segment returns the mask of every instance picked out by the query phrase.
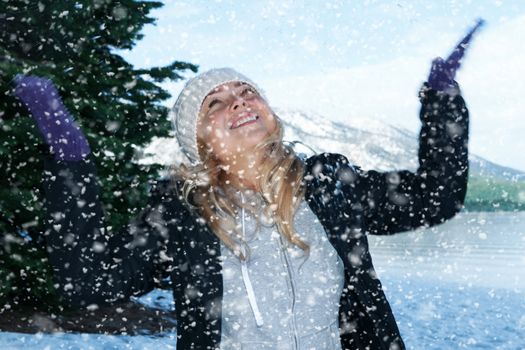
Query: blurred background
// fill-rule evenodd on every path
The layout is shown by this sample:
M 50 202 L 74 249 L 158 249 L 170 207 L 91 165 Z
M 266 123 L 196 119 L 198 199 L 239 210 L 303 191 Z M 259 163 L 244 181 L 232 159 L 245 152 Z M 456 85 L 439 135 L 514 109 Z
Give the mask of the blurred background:
M 143 67 L 168 63 L 175 58 L 198 64 L 201 71 L 215 67 L 231 66 L 249 76 L 265 90 L 272 106 L 315 112 L 330 120 L 344 122 L 356 117 L 373 118 L 417 132 L 419 127 L 417 91 L 428 75 L 431 60 L 437 56 L 446 57 L 478 17 L 485 19 L 486 25 L 472 42 L 457 77 L 472 113 L 471 152 L 500 164 L 525 171 L 525 158 L 521 153 L 525 143 L 522 133 L 525 128 L 525 102 L 521 95 L 525 88 L 525 46 L 520 44 L 520 38 L 525 35 L 525 3 L 518 1 L 363 1 L 253 1 L 249 2 L 227 1 L 168 1 L 163 8 L 152 13 L 158 18 L 157 25 L 144 27 L 144 38 L 131 51 L 121 52 L 130 62 Z M 181 84 L 167 85 L 175 97 Z
M 387 237 L 370 237 L 371 254 L 409 349 L 525 349 L 525 158 L 524 117 L 525 46 L 520 43 L 525 35 L 525 3 L 520 1 L 273 1 L 146 1 L 118 0 L 38 1 L 10 0 L 0 2 L 0 243 L 0 344 L 4 349 L 55 347 L 78 348 L 174 348 L 175 331 L 163 329 L 157 336 L 135 335 L 125 327 L 114 336 L 79 333 L 41 333 L 51 323 L 67 328 L 67 311 L 57 301 L 43 243 L 45 208 L 40 181 L 47 150 L 24 106 L 13 96 L 13 79 L 16 74 L 36 74 L 52 79 L 69 110 L 87 135 L 98 170 L 101 197 L 109 226 L 116 232 L 142 210 L 151 188 L 166 181 L 166 168 L 183 160 L 170 128 L 169 109 L 185 81 L 199 72 L 216 67 L 231 66 L 253 79 L 264 91 L 270 103 L 285 122 L 287 140 L 301 140 L 317 151 L 340 152 L 365 169 L 417 169 L 418 90 L 428 75 L 433 57 L 446 57 L 478 17 L 487 21 L 468 49 L 457 78 L 470 111 L 470 178 L 465 210 L 453 220 L 435 228 Z M 159 288 L 135 303 L 169 312 L 172 306 L 170 292 Z M 92 327 L 102 333 L 108 328 Z

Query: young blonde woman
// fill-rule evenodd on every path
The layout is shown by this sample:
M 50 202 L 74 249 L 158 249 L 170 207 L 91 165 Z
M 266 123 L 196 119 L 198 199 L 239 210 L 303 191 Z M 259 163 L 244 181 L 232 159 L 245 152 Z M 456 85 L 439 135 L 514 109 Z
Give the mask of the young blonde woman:
M 47 237 L 49 259 L 54 269 L 58 291 L 67 304 L 76 307 L 114 303 L 151 291 L 160 278 L 171 277 L 177 318 L 177 349 L 405 349 L 403 341 L 377 275 L 368 249 L 367 234 L 384 235 L 441 223 L 455 215 L 462 206 L 466 191 L 468 168 L 468 113 L 454 78 L 471 32 L 446 60 L 434 60 L 428 81 L 420 91 L 422 129 L 419 140 L 419 167 L 416 172 L 402 171 L 385 172 L 365 171 L 353 166 L 343 155 L 326 153 L 302 159 L 282 140 L 283 126 L 256 84 L 243 75 L 229 68 L 212 69 L 188 81 L 173 108 L 174 129 L 188 162 L 175 168 L 173 186 L 158 196 L 123 234 L 105 237 L 90 148 L 83 135 L 61 103 L 55 88 L 49 80 L 36 77 L 18 77 L 16 93 L 29 108 L 54 156 L 46 165 L 45 185 L 50 224 Z

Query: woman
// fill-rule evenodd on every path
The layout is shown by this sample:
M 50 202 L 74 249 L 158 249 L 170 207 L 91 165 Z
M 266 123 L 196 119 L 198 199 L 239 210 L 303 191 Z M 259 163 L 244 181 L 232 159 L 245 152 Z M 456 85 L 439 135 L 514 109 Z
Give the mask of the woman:
M 255 84 L 242 74 L 227 68 L 210 70 L 192 79 L 185 86 L 173 108 L 174 127 L 181 147 L 189 161 L 176 169 L 173 187 L 159 194 L 124 233 L 110 236 L 105 233 L 89 146 L 63 106 L 51 82 L 35 77 L 18 77 L 16 93 L 29 107 L 54 156 L 46 165 L 45 184 L 50 226 L 47 232 L 49 259 L 54 269 L 58 292 L 70 306 L 88 308 L 124 300 L 150 291 L 158 280 L 170 276 L 173 283 L 179 349 L 403 349 L 404 345 L 393 315 L 372 264 L 366 234 L 389 234 L 441 223 L 455 215 L 462 206 L 466 191 L 468 168 L 468 111 L 453 79 L 471 32 L 447 60 L 435 60 L 428 81 L 420 91 L 422 127 L 419 142 L 419 167 L 416 172 L 400 171 L 382 173 L 354 168 L 343 155 L 324 153 L 302 160 L 282 140 L 282 125 Z

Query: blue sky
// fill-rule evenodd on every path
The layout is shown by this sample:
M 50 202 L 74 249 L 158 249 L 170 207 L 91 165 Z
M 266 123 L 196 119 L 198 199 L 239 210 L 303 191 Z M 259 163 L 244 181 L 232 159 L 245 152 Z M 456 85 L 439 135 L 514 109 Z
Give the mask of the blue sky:
M 498 163 L 525 171 L 525 137 L 521 136 L 525 128 L 525 66 L 525 46 L 517 42 L 525 36 L 525 1 L 428 1 L 165 1 L 165 7 L 152 13 L 158 20 L 156 26 L 150 25 L 144 29 L 145 38 L 131 51 L 122 53 L 133 64 L 142 67 L 163 65 L 177 59 L 199 64 L 201 71 L 215 67 L 230 66 L 249 76 L 262 87 L 273 106 L 314 112 L 332 120 L 345 121 L 354 116 L 375 118 L 417 132 L 419 128 L 417 90 L 427 76 L 432 58 L 447 55 L 477 17 L 482 17 L 488 22 L 470 48 L 458 77 L 471 112 L 471 151 Z M 165 85 L 175 97 L 182 87 L 182 83 L 169 83 Z

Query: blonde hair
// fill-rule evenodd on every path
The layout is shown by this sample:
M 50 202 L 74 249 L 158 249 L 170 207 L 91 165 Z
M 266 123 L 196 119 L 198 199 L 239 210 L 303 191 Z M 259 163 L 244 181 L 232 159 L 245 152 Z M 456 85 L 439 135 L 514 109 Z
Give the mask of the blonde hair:
M 230 187 L 227 173 L 215 157 L 207 150 L 202 140 L 198 140 L 199 154 L 203 160 L 202 164 L 191 166 L 182 165 L 173 168 L 173 180 L 183 180 L 182 194 L 188 204 L 198 210 L 199 214 L 206 222 L 217 237 L 236 255 L 242 260 L 246 260 L 249 254 L 245 243 L 236 225 L 235 213 L 238 206 L 242 206 L 254 214 L 256 209 L 248 204 L 238 204 L 235 200 L 231 191 L 227 191 Z M 267 139 L 255 147 L 263 150 L 266 154 L 260 168 L 259 186 L 263 198 L 266 204 L 266 214 L 273 216 L 279 232 L 287 241 L 302 249 L 308 255 L 310 246 L 301 240 L 294 227 L 293 222 L 294 215 L 304 195 L 304 188 L 302 181 L 304 170 L 304 164 L 297 156 L 291 147 L 283 143 L 283 126 L 280 119 L 275 115 L 277 126 Z M 257 221 L 257 229 L 261 226 L 258 218 L 256 214 Z

